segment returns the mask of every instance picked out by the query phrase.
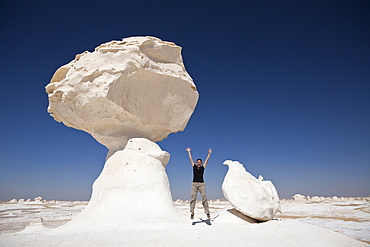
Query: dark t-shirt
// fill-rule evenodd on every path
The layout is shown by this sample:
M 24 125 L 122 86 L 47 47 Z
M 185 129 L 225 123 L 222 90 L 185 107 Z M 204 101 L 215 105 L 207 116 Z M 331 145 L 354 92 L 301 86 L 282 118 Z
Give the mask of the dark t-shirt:
M 193 169 L 193 182 L 204 182 L 203 178 L 204 170 L 205 168 L 202 166 L 199 167 L 199 170 L 196 164 L 195 166 L 194 164 Z

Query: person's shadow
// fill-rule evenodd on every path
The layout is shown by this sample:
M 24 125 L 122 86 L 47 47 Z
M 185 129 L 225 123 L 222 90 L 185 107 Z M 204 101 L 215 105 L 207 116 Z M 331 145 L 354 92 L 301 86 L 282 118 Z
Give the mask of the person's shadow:
M 230 209 L 227 210 L 227 211 L 237 217 L 247 222 L 252 223 L 262 223 L 266 221 L 260 221 L 252 218 L 246 215 L 245 215 L 234 208 Z M 213 218 L 204 219 L 200 218 L 200 219 L 201 220 L 192 222 L 192 225 L 195 225 L 200 223 L 204 223 L 210 226 L 211 224 L 212 226 L 211 221 L 218 217 L 220 215 L 218 215 Z
M 192 222 L 192 225 L 195 225 L 200 223 L 204 223 L 208 225 L 212 225 L 211 222 L 213 220 L 219 216 L 220 215 L 218 215 L 213 218 L 202 219 L 201 217 L 199 221 L 196 221 Z

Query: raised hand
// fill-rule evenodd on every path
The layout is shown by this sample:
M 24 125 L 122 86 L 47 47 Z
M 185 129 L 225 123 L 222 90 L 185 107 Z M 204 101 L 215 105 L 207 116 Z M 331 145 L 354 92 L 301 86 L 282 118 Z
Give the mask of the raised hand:
M 208 151 L 208 154 L 205 161 L 203 165 L 205 169 L 206 165 L 207 166 L 209 158 L 210 158 L 212 151 L 211 147 Z
M 186 147 L 186 152 L 187 150 L 188 154 L 190 161 L 190 162 L 193 167 L 195 163 L 194 163 L 190 150 L 191 152 L 191 148 L 189 146 L 187 149 Z

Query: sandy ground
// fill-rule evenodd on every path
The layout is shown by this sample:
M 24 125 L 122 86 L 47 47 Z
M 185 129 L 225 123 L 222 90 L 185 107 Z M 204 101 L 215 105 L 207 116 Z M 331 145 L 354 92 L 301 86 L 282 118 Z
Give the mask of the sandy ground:
M 32 220 L 43 218 L 43 226 L 53 228 L 63 225 L 86 206 L 87 202 L 17 203 L 0 202 L 0 246 L 192 246 L 197 243 L 206 246 L 340 246 L 369 246 L 370 240 L 370 205 L 367 200 L 357 199 L 343 201 L 311 203 L 288 200 L 281 201 L 283 214 L 277 214 L 274 220 L 263 223 L 251 223 L 241 220 L 224 210 L 231 207 L 228 202 L 220 200 L 210 202 L 211 220 L 206 219 L 201 203 L 197 203 L 194 221 L 189 219 L 189 202 L 179 200 L 174 203 L 175 207 L 188 219 L 188 224 L 167 225 L 159 224 L 140 226 L 129 229 L 116 229 L 112 231 L 86 232 L 81 233 L 59 234 L 51 232 L 47 233 L 40 227 L 43 234 L 37 233 L 37 227 L 33 227 L 33 233 L 25 234 L 19 234 Z

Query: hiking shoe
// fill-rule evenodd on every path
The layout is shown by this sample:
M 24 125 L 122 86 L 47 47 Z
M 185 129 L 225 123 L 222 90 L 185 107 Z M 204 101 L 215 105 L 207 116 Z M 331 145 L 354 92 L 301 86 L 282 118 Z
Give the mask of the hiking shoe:
M 210 214 L 208 212 L 207 217 L 207 218 L 211 218 Z
M 193 219 L 194 219 L 194 214 L 191 214 L 190 218 Z

